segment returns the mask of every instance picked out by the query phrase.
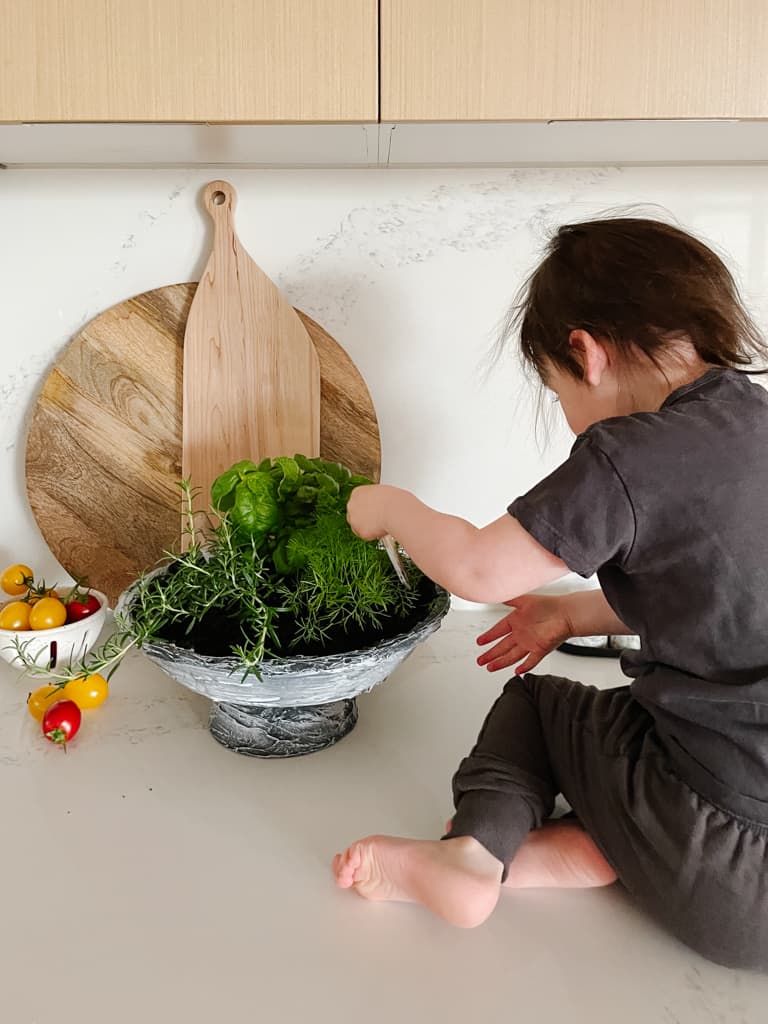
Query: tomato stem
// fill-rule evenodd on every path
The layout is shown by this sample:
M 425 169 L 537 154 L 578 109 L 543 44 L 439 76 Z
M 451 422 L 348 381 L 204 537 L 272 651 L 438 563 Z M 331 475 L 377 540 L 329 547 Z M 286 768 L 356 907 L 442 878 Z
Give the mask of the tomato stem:
M 48 739 L 55 744 L 62 745 L 66 753 L 67 741 L 67 734 L 65 730 L 59 727 L 56 727 L 45 734 Z

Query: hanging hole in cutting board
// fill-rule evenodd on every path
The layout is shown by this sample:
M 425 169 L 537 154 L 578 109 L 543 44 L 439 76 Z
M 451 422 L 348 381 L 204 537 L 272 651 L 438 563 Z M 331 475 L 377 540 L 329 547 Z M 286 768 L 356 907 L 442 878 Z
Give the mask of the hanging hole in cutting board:
M 224 192 L 220 191 L 217 191 L 212 194 L 212 202 L 216 205 L 223 205 L 226 201 L 226 196 Z

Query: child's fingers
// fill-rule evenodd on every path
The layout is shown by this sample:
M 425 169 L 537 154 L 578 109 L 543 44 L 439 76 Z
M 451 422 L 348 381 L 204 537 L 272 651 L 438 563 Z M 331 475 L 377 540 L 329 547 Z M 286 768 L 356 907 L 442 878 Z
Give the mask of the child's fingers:
M 524 661 L 515 667 L 515 675 L 522 675 L 530 671 L 537 666 L 548 652 L 544 651 L 539 653 L 533 652 L 529 652 Z
M 485 632 L 477 637 L 477 644 L 482 645 L 487 644 L 504 636 L 510 632 L 511 620 L 515 613 L 513 612 L 506 616 Z
M 513 637 L 507 636 L 493 647 L 478 656 L 477 661 L 478 665 L 483 665 L 495 660 L 503 656 L 514 658 L 517 651 L 517 656 L 521 656 L 527 652 L 525 648 L 521 648 L 517 641 Z
M 515 666 L 521 659 L 523 652 L 519 651 L 514 655 L 506 655 L 486 664 L 486 668 L 488 672 L 495 672 L 504 669 L 508 669 Z
M 488 672 L 493 672 L 516 665 L 526 654 L 525 648 L 517 646 L 509 651 L 498 656 L 478 663 L 487 668 Z

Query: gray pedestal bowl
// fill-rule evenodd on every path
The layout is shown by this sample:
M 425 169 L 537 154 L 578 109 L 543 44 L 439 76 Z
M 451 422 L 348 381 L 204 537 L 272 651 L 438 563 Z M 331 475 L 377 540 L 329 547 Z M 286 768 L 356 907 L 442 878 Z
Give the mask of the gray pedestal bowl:
M 425 605 L 422 617 L 411 629 L 368 648 L 324 656 L 292 656 L 262 662 L 260 679 L 253 674 L 244 677 L 242 663 L 235 657 L 206 656 L 161 640 L 145 643 L 141 650 L 174 680 L 213 701 L 209 725 L 212 735 L 223 745 L 239 753 L 262 758 L 292 757 L 312 753 L 337 743 L 355 727 L 358 715 L 356 698 L 384 681 L 417 647 L 439 627 L 450 606 L 450 595 L 435 585 L 433 598 Z M 118 601 L 116 613 L 129 621 L 133 588 L 127 588 Z

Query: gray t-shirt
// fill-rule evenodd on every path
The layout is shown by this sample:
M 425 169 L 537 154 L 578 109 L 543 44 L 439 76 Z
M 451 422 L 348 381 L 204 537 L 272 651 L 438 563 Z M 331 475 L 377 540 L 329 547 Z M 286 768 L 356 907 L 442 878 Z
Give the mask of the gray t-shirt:
M 768 802 L 768 392 L 737 371 L 711 369 L 696 381 L 671 393 L 658 412 L 613 418 L 593 425 L 577 438 L 568 461 L 508 509 L 539 542 L 581 576 L 597 575 L 607 600 L 622 621 L 641 637 L 641 650 L 624 653 L 621 666 L 632 679 L 631 694 L 654 718 L 656 731 L 678 774 L 706 797 L 723 801 L 729 792 Z

